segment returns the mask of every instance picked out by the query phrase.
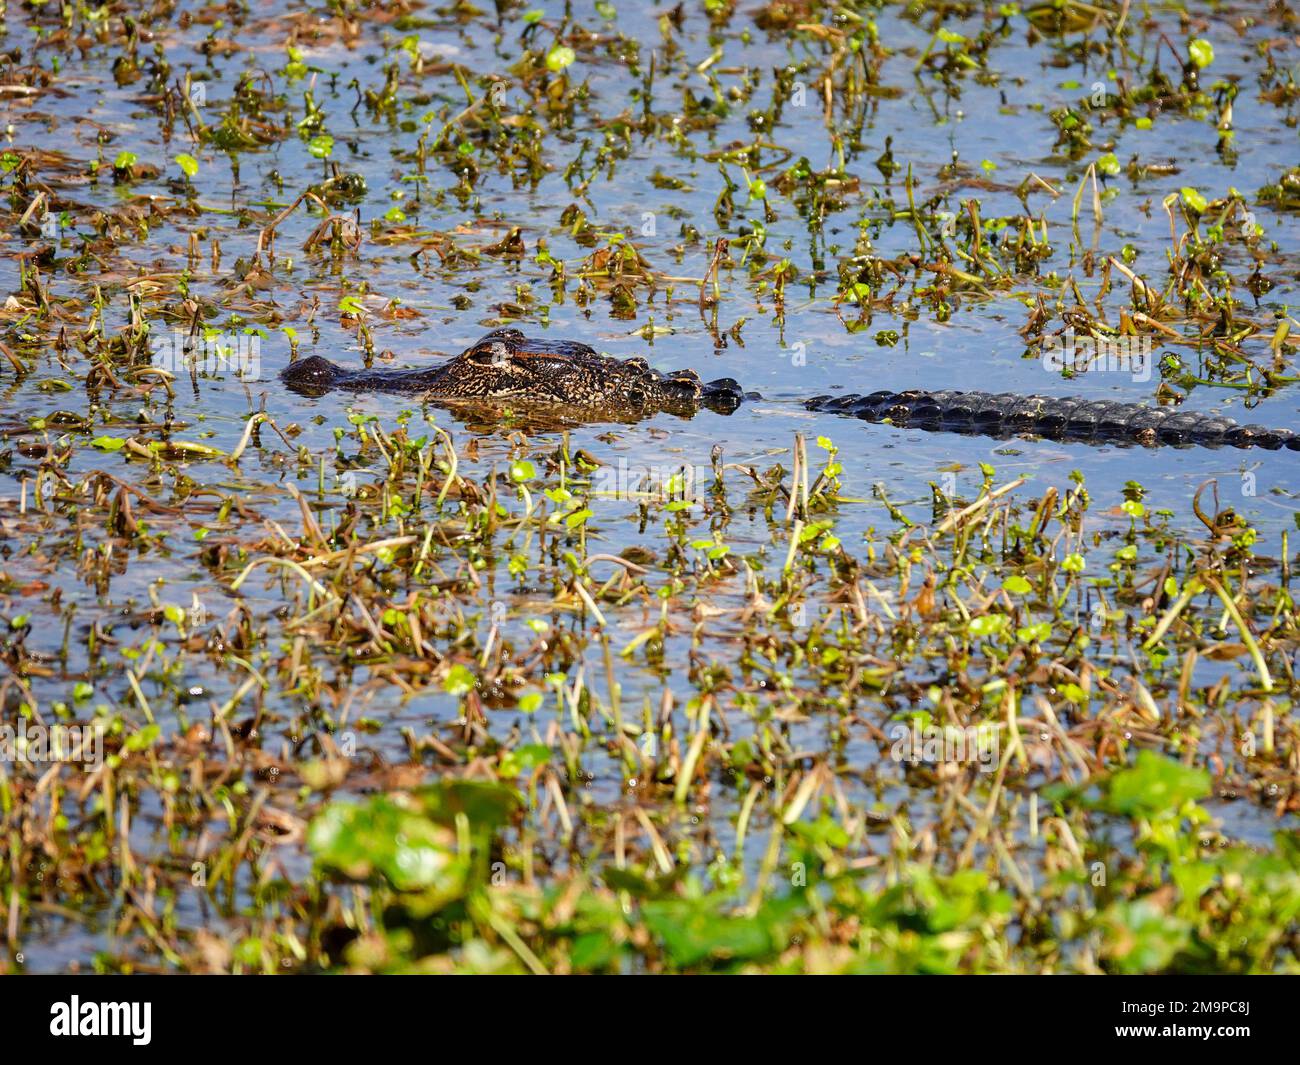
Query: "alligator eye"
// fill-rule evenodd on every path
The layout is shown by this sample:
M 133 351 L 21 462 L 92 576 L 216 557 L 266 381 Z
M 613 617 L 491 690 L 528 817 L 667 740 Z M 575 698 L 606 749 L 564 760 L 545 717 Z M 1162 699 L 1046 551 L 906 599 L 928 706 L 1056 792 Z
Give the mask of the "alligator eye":
M 499 342 L 481 343 L 468 351 L 465 357 L 475 365 L 490 366 L 500 369 L 506 368 L 511 360 L 509 348 L 503 343 Z
M 628 368 L 636 371 L 642 374 L 648 374 L 650 369 L 647 360 L 641 357 L 633 357 L 626 360 L 625 364 Z

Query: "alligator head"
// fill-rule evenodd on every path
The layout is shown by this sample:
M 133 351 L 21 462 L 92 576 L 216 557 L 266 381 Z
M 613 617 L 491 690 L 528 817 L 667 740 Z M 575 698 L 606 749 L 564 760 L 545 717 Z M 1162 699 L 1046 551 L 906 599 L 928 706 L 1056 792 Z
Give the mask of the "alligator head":
M 705 383 L 693 370 L 680 370 L 665 374 L 655 370 L 641 357 L 622 360 L 600 354 L 587 346 L 576 342 L 530 339 L 513 328 L 493 330 L 453 359 L 438 366 L 419 370 L 346 370 L 317 355 L 293 363 L 280 375 L 288 387 L 298 392 L 319 395 L 335 388 L 424 394 L 426 398 L 440 402 L 507 401 L 515 399 L 619 419 L 641 417 L 660 410 L 689 417 L 702 407 L 729 414 L 745 398 L 737 382 L 728 378 Z

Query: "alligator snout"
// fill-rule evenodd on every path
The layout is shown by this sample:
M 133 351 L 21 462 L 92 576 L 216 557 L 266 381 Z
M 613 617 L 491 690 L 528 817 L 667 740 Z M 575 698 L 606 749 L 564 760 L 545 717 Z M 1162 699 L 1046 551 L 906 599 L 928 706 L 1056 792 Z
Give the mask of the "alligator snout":
M 307 391 L 327 390 L 337 383 L 344 371 L 321 356 L 312 356 L 294 362 L 281 373 L 281 380 L 291 389 Z

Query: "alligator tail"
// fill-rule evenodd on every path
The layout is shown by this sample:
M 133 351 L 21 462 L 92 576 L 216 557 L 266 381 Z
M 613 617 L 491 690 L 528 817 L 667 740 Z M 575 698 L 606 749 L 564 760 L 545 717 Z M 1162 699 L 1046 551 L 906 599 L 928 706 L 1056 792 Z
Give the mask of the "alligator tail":
M 908 390 L 901 392 L 881 391 L 866 395 L 818 396 L 804 402 L 808 409 L 838 413 L 901 426 L 993 435 L 1023 433 L 1064 440 L 1125 442 L 1150 446 L 1161 444 L 1190 444 L 1300 450 L 1300 436 L 1290 431 L 1240 423 L 1229 417 L 1112 401 L 977 392 Z

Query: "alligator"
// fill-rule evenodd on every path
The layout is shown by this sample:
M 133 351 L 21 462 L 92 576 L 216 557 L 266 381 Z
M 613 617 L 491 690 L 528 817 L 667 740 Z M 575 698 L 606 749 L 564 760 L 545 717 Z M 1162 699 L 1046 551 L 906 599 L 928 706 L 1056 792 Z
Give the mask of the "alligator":
M 587 419 L 629 421 L 662 411 L 688 417 L 705 408 L 729 415 L 745 401 L 763 398 L 729 377 L 706 382 L 693 370 L 655 371 L 644 358 L 616 359 L 575 341 L 530 339 L 514 328 L 493 330 L 453 359 L 429 369 L 345 369 L 317 355 L 293 362 L 280 374 L 287 387 L 302 394 L 321 395 L 333 389 L 415 393 L 440 403 L 510 400 L 552 406 Z M 1057 440 L 1146 445 L 1173 444 L 1300 449 L 1300 435 L 1217 415 L 1106 400 L 968 391 L 879 391 L 870 394 L 820 395 L 803 401 L 805 408 L 899 426 L 996 436 L 1028 434 Z

